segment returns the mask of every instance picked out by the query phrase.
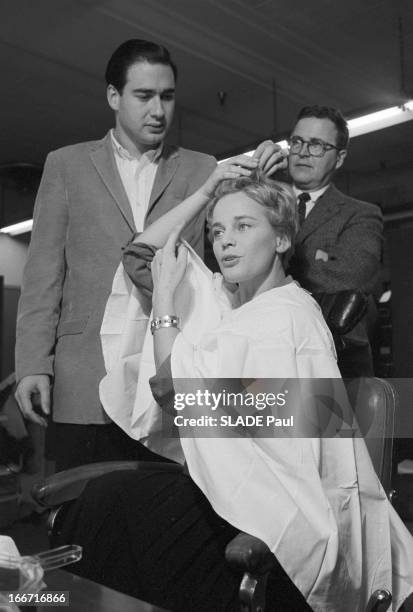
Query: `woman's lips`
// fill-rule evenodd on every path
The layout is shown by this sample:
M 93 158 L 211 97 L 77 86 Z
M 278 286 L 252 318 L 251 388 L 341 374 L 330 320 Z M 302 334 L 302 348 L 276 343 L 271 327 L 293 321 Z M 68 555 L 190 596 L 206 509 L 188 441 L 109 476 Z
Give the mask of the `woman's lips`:
M 223 267 L 232 267 L 238 263 L 240 259 L 240 257 L 238 256 L 227 256 L 221 259 L 221 263 Z

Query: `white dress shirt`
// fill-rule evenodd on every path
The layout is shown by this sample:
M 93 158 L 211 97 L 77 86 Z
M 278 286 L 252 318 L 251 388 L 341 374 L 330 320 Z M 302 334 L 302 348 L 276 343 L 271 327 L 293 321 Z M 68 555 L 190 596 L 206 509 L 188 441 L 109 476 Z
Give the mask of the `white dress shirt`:
M 306 210 L 305 217 L 307 217 L 313 208 L 317 201 L 325 192 L 328 189 L 329 185 L 324 186 L 320 189 L 313 191 L 304 190 L 296 188 L 293 184 L 293 190 L 297 199 L 301 193 L 308 193 L 311 199 L 306 202 Z
M 111 130 L 111 134 L 117 167 L 130 204 L 137 232 L 142 232 L 144 228 L 144 221 L 149 205 L 149 201 L 162 148 L 162 144 L 156 149 L 144 153 L 138 158 L 132 155 L 120 144 L 116 138 L 113 130 Z

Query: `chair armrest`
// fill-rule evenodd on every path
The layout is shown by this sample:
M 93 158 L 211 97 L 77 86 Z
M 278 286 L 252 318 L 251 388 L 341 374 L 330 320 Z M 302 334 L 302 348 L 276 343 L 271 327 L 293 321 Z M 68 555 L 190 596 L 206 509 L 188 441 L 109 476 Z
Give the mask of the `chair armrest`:
M 267 545 L 261 540 L 254 536 L 244 533 L 239 533 L 227 546 L 225 552 L 226 561 L 235 569 L 240 570 L 244 572 L 239 591 L 239 599 L 241 608 L 241 612 L 263 612 L 265 609 L 266 586 L 269 573 L 278 563 L 275 556 L 271 552 Z
M 51 508 L 77 498 L 82 492 L 89 481 L 108 473 L 115 471 L 133 470 L 148 471 L 156 470 L 173 471 L 182 471 L 182 466 L 176 463 L 158 462 L 134 461 L 113 461 L 89 464 L 69 469 L 55 474 L 35 484 L 32 489 L 31 493 L 36 502 L 45 507 Z
M 227 546 L 225 552 L 225 557 L 228 563 L 235 569 L 249 572 L 260 575 L 268 572 L 276 566 L 277 562 L 276 558 L 265 543 L 257 537 L 244 533 L 239 533 Z
M 384 589 L 379 589 L 374 592 L 371 596 L 367 605 L 366 612 L 386 612 L 389 608 L 392 601 L 392 597 L 389 591 Z
M 333 334 L 340 336 L 344 335 L 350 332 L 366 313 L 368 305 L 368 295 L 358 290 L 344 290 L 336 293 L 317 293 L 313 294 L 314 299 L 319 303 L 325 319 L 329 327 Z

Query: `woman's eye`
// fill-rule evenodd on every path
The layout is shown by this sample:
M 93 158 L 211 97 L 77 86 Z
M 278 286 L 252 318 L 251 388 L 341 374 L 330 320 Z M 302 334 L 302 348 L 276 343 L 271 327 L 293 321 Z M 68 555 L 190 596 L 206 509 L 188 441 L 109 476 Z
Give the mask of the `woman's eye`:
M 223 231 L 224 230 L 215 229 L 213 232 L 213 238 L 215 239 L 220 236 L 222 235 Z
M 240 223 L 239 226 L 239 230 L 241 231 L 245 231 L 250 227 L 252 227 L 249 224 L 245 223 Z

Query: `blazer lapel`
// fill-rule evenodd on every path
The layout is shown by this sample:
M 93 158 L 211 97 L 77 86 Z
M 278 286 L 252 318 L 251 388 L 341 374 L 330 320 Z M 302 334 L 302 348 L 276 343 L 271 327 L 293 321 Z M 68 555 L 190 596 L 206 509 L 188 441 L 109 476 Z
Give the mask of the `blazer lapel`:
M 299 231 L 297 235 L 297 242 L 302 242 L 312 233 L 317 230 L 333 216 L 339 212 L 342 200 L 340 197 L 340 192 L 332 185 L 331 185 L 318 200 L 306 219 Z
M 117 168 L 114 156 L 110 133 L 110 131 L 104 139 L 97 144 L 90 154 L 93 163 L 96 169 L 119 208 L 124 218 L 132 230 L 136 231 L 130 204 Z
M 165 146 L 160 158 L 150 198 L 148 210 L 148 215 L 171 181 L 178 167 L 179 161 L 179 150 L 175 147 Z

